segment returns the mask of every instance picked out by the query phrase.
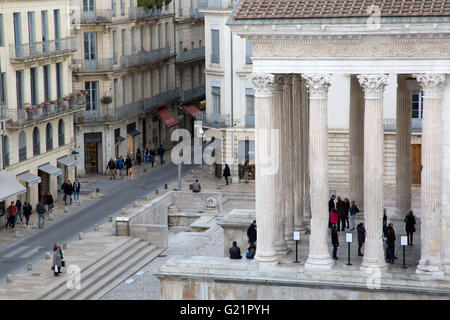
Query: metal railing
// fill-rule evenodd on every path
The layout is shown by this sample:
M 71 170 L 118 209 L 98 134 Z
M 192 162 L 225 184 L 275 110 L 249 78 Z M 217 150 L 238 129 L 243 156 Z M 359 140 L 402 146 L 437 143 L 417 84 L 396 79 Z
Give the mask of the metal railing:
M 220 10 L 231 10 L 234 6 L 236 4 L 237 0 L 198 0 L 198 7 L 199 9 Z
M 159 8 L 155 7 L 152 9 L 150 9 L 142 7 L 138 7 L 134 8 L 130 8 L 129 15 L 131 19 L 139 20 L 152 19 L 156 19 L 160 18 L 164 15 L 163 12 L 162 8 Z
M 208 127 L 221 128 L 231 127 L 231 118 L 229 114 L 208 113 L 204 114 L 206 116 L 203 121 L 203 125 Z
M 190 50 L 182 51 L 177 55 L 176 62 L 179 63 L 184 63 L 188 61 L 192 61 L 198 59 L 204 59 L 205 57 L 205 47 L 202 47 L 193 49 Z
M 183 103 L 186 102 L 200 98 L 205 96 L 205 85 L 186 90 L 181 93 L 181 100 Z
M 114 65 L 117 59 L 111 58 L 108 58 L 104 59 L 91 60 L 77 59 L 72 59 L 72 68 L 73 72 L 106 72 L 111 71 L 114 69 Z
M 97 10 L 89 11 L 83 11 L 81 14 L 80 18 L 80 22 L 81 24 L 102 23 L 110 23 L 112 20 L 112 10 L 104 9 L 95 9 Z
M 170 51 L 170 46 L 166 45 L 166 47 L 154 50 L 148 51 L 144 51 L 130 55 L 124 56 L 121 57 L 121 68 L 127 68 L 139 66 L 148 64 L 169 58 L 171 56 Z
M 198 8 L 191 8 L 190 13 L 190 18 L 193 19 L 204 19 L 204 14 L 200 12 Z
M 72 100 L 57 102 L 56 104 L 46 103 L 41 105 L 41 107 L 35 108 L 28 111 L 24 108 L 14 109 L 6 109 L 6 117 L 8 120 L 8 125 L 13 126 L 22 126 L 30 123 L 36 121 L 40 121 L 52 117 L 60 115 L 77 110 L 83 108 L 84 110 L 86 103 L 86 99 L 84 95 L 78 96 L 74 96 Z
M 391 132 L 395 132 L 396 130 L 396 119 L 389 118 L 385 118 L 384 120 L 383 118 L 383 126 L 385 131 Z M 412 118 L 411 119 L 411 131 L 414 132 L 421 132 L 422 130 L 422 119 Z
M 150 9 L 142 7 L 134 7 L 129 9 L 128 14 L 122 15 L 121 11 L 106 9 L 98 9 L 90 11 L 82 11 L 80 18 L 80 24 L 96 24 L 117 22 L 124 21 L 137 20 L 158 19 L 162 17 L 167 16 L 174 15 L 171 11 L 164 10 L 161 8 L 156 8 Z
M 165 92 L 162 92 L 154 96 L 145 99 L 144 102 L 144 107 L 145 111 L 148 111 L 161 106 L 174 102 L 180 98 L 180 90 L 179 88 L 175 88 Z
M 45 58 L 56 55 L 75 52 L 76 50 L 76 39 L 75 36 L 54 40 L 28 43 L 16 45 L 17 44 L 10 44 L 9 48 L 10 58 L 17 61 L 24 61 L 34 59 Z

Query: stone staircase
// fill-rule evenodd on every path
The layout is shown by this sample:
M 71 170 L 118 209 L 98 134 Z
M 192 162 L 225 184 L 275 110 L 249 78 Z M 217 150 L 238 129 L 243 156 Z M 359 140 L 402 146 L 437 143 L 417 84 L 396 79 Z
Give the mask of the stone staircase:
M 107 253 L 98 260 L 81 270 L 81 289 L 68 289 L 65 281 L 61 282 L 56 288 L 46 292 L 39 297 L 40 300 L 97 300 L 125 280 L 149 263 L 161 254 L 166 249 L 159 249 L 148 242 L 135 237 L 130 237 L 119 243 L 117 247 Z

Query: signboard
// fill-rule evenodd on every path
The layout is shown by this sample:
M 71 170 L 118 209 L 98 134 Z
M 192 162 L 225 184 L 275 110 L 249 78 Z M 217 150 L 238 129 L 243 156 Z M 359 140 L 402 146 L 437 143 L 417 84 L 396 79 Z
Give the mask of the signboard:
M 352 241 L 352 233 L 347 233 L 346 236 L 346 241 L 347 243 L 351 243 Z
M 294 240 L 300 240 L 300 231 L 294 231 Z
M 403 246 L 407 246 L 408 244 L 408 240 L 407 236 L 401 236 L 401 245 Z
M 118 217 L 117 216 L 116 221 L 121 222 L 127 222 L 131 219 L 128 217 Z

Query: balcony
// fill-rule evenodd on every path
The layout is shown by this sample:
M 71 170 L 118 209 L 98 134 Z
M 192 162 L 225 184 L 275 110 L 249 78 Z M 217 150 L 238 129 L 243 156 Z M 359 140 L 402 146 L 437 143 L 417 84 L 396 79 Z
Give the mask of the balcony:
M 122 11 L 115 11 L 108 9 L 100 9 L 89 11 L 82 11 L 80 19 L 80 24 L 108 24 L 116 22 L 131 21 L 141 21 L 146 20 L 159 19 L 165 17 L 173 16 L 172 12 L 158 8 L 149 9 L 142 7 L 129 8 L 128 15 L 122 15 Z
M 176 59 L 176 63 L 184 63 L 191 62 L 197 60 L 204 60 L 205 58 L 205 49 L 206 48 L 202 47 L 201 48 L 197 48 L 195 49 L 182 51 L 178 54 Z
M 229 10 L 233 9 L 234 5 L 236 4 L 237 0 L 198 0 L 198 8 L 202 10 L 202 9 L 211 10 Z
M 59 116 L 82 109 L 85 109 L 86 104 L 86 100 L 85 96 L 81 94 L 78 94 L 69 99 L 58 100 L 54 103 L 44 103 L 27 110 L 23 108 L 17 109 L 6 109 L 6 117 L 8 120 L 7 125 L 10 127 L 21 127 L 35 123 L 44 120 Z
M 135 8 L 130 8 L 129 15 L 131 20 L 132 19 L 140 21 L 138 20 L 144 20 L 159 19 L 165 16 L 169 16 L 174 14 L 173 13 L 169 11 L 168 13 L 164 13 L 163 9 L 154 7 L 153 9 L 149 9 L 142 7 L 137 7 Z
M 112 21 L 112 10 L 102 9 L 98 9 L 96 10 L 88 11 L 84 11 L 81 13 L 80 20 L 80 24 L 94 24 L 111 23 Z
M 111 58 L 104 59 L 91 60 L 77 59 L 72 59 L 72 71 L 75 73 L 91 73 L 110 72 L 114 70 L 114 65 L 117 59 Z
M 197 20 L 204 19 L 204 14 L 200 12 L 198 8 L 191 8 L 190 13 L 190 18 L 194 20 Z
M 389 132 L 395 132 L 396 130 L 396 119 L 388 118 L 384 118 L 383 121 L 384 131 Z M 411 132 L 417 133 L 418 132 L 422 132 L 422 119 L 412 118 L 411 119 Z
M 182 103 L 185 103 L 200 99 L 204 99 L 205 95 L 205 85 L 183 91 L 181 95 L 181 99 Z
M 74 36 L 70 36 L 72 37 L 63 38 L 56 40 L 29 43 L 17 45 L 11 43 L 9 47 L 10 55 L 10 59 L 14 62 L 22 62 L 32 60 L 48 58 L 53 56 L 72 53 L 76 51 L 76 40 Z
M 164 92 L 159 93 L 159 94 L 149 98 L 144 99 L 144 107 L 145 111 L 149 111 L 154 109 L 155 108 L 173 103 L 177 101 L 180 97 L 180 88 L 176 88 L 171 90 Z
M 206 116 L 204 120 L 203 118 L 203 126 L 215 128 L 224 128 L 231 127 L 231 118 L 229 114 L 210 113 L 206 113 Z
M 134 54 L 121 57 L 121 68 L 129 68 L 136 67 L 153 63 L 166 59 L 170 58 L 171 55 L 170 50 L 170 46 L 166 45 L 166 47 L 150 51 L 144 51 Z

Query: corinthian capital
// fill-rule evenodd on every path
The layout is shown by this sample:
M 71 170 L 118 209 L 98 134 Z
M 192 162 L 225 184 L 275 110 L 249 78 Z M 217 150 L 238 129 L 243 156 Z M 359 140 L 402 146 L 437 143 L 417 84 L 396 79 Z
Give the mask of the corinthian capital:
M 292 86 L 293 82 L 292 83 L 293 78 L 293 74 L 285 74 L 284 76 L 284 80 L 285 86 Z
M 303 79 L 306 81 L 306 85 L 309 91 L 310 99 L 327 99 L 328 89 L 331 84 L 330 79 L 330 74 L 302 74 Z
M 284 89 L 284 76 L 281 74 L 275 74 L 274 79 L 274 90 L 277 91 L 283 91 Z
M 269 73 L 253 73 L 249 76 L 249 80 L 254 84 L 255 88 L 255 97 L 268 97 L 273 95 L 274 83 L 274 75 Z
M 413 76 L 417 78 L 417 81 L 423 89 L 424 94 L 424 98 L 439 98 L 442 96 L 443 90 L 446 84 L 446 78 L 445 74 L 436 74 L 430 73 L 428 74 L 417 74 Z
M 379 99 L 383 97 L 384 89 L 388 82 L 388 74 L 362 74 L 357 76 L 360 84 L 363 89 L 365 94 L 365 98 Z

